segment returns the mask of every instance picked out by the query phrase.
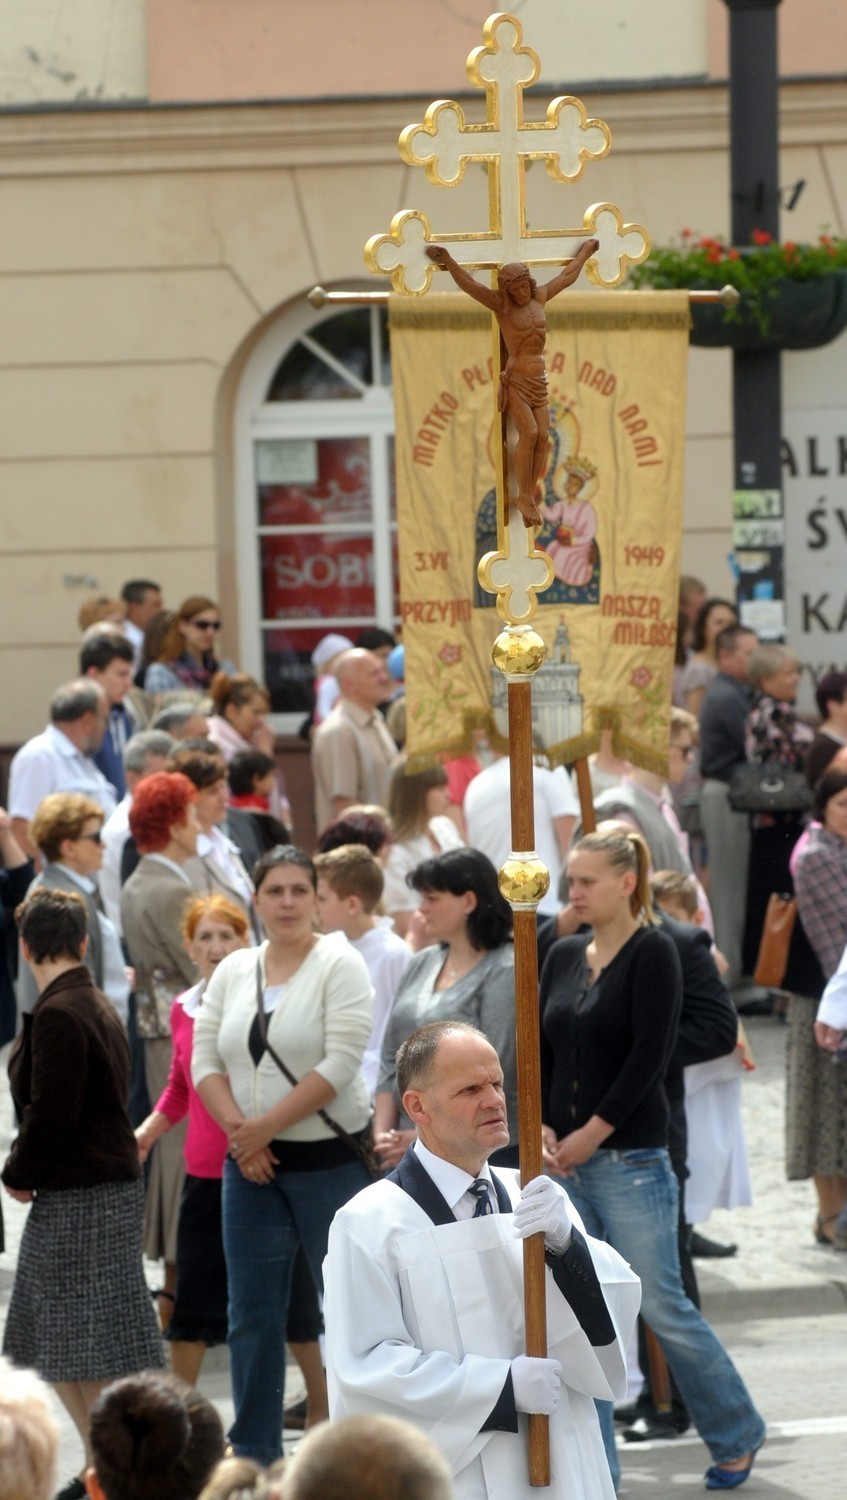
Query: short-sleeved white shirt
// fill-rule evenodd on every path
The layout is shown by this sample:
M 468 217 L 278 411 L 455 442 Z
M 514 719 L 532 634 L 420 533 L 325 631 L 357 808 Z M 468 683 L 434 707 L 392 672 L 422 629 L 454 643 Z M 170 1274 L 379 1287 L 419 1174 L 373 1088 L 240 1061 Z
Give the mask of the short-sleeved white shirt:
M 24 744 L 14 757 L 10 766 L 8 809 L 10 816 L 30 821 L 43 798 L 55 792 L 77 792 L 90 797 L 101 806 L 106 817 L 110 816 L 117 803 L 115 790 L 89 756 L 77 749 L 72 742 L 58 727 L 51 724 L 42 733 Z
M 510 774 L 509 759 L 504 757 L 496 760 L 470 782 L 464 802 L 467 842 L 487 855 L 498 870 L 510 854 L 510 821 L 509 816 Z M 557 895 L 558 880 L 563 862 L 553 822 L 554 817 L 579 815 L 579 806 L 569 779 L 563 767 L 552 769 L 534 766 L 533 771 L 536 852 L 550 873 L 550 889 L 537 908 L 541 913 L 556 913 L 561 905 Z

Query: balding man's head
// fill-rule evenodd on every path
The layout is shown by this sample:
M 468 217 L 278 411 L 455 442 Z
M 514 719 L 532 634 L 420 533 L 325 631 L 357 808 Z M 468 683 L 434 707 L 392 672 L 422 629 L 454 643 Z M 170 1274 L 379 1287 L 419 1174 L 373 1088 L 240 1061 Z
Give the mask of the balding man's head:
M 508 1145 L 509 1137 L 502 1071 L 497 1053 L 483 1033 L 463 1022 L 436 1022 L 418 1029 L 399 1049 L 396 1060 L 398 1090 L 402 1090 L 402 1105 L 424 1145 L 434 1154 L 475 1175 L 492 1152 Z
M 390 680 L 383 662 L 371 651 L 360 648 L 354 648 L 343 653 L 338 659 L 335 670 L 342 696 L 361 708 L 372 709 L 388 699 L 391 689 Z

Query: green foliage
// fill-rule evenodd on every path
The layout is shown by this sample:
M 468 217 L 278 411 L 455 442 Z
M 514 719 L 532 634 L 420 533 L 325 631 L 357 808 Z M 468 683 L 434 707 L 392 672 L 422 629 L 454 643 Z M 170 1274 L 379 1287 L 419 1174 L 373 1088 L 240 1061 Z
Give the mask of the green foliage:
M 751 246 L 730 247 L 719 237 L 701 237 L 684 228 L 678 244 L 655 249 L 641 265 L 630 268 L 628 281 L 631 287 L 659 289 L 720 289 L 726 285 L 734 286 L 742 293 L 740 303 L 724 312 L 726 322 L 753 322 L 762 334 L 768 334 L 770 324 L 768 302 L 779 295 L 777 282 L 787 279 L 802 282 L 820 280 L 834 271 L 847 268 L 847 240 L 822 233 L 816 243 L 777 242 L 766 231 L 753 229 Z

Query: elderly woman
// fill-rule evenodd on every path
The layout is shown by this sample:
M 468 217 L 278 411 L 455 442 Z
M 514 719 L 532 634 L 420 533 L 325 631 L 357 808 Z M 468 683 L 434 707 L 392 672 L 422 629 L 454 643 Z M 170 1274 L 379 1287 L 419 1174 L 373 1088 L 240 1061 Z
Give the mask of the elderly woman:
M 142 858 L 122 890 L 121 911 L 125 940 L 136 975 L 136 1009 L 138 1033 L 143 1042 L 146 1084 L 150 1100 L 157 1100 L 165 1088 L 172 1057 L 170 1014 L 174 999 L 196 981 L 194 966 L 184 946 L 181 923 L 185 907 L 195 893 L 185 867 L 196 852 L 198 825 L 195 809 L 196 789 L 184 775 L 162 772 L 143 779 L 136 790 L 130 812 L 130 829 Z M 165 1280 L 159 1308 L 165 1325 L 174 1292 L 178 1211 L 184 1173 L 183 1155 L 185 1128 L 181 1124 L 156 1146 L 149 1175 L 145 1220 L 145 1253 L 153 1260 L 165 1260 Z
M 255 869 L 255 904 L 268 938 L 258 950 L 243 950 L 225 957 L 212 977 L 195 1024 L 192 1075 L 200 1097 L 229 1138 L 230 1154 L 224 1167 L 223 1226 L 229 1288 L 229 1339 L 235 1418 L 230 1437 L 236 1453 L 266 1463 L 280 1455 L 285 1367 L 285 1338 L 292 1271 L 299 1244 L 303 1246 L 314 1281 L 320 1288 L 329 1227 L 336 1210 L 370 1181 L 363 1159 L 371 1106 L 360 1066 L 372 1025 L 372 989 L 364 960 L 348 945 L 315 934 L 317 877 L 310 857 L 291 845 L 265 854 Z
M 221 628 L 220 612 L 215 602 L 204 596 L 191 596 L 184 600 L 170 622 L 159 647 L 156 659 L 146 668 L 143 687 L 151 695 L 188 689 L 207 694 L 217 671 L 235 672 L 234 664 L 226 660 L 219 662 L 213 650 L 214 641 Z
M 422 861 L 408 878 L 409 887 L 418 894 L 428 945 L 412 959 L 399 985 L 384 1036 L 375 1103 L 375 1143 L 384 1165 L 394 1167 L 416 1135 L 403 1111 L 397 1091 L 394 1061 L 398 1046 L 420 1026 L 432 1021 L 463 1020 L 483 1030 L 499 1054 L 503 1069 L 511 1145 L 495 1153 L 491 1161 L 517 1165 L 517 1085 L 514 1006 L 514 955 L 511 911 L 498 889 L 496 870 L 486 856 L 477 850 L 462 848 Z
M 750 683 L 754 691 L 753 706 L 746 721 L 746 760 L 755 765 L 775 761 L 787 770 L 802 772 L 807 751 L 813 739 L 813 731 L 799 719 L 793 706 L 801 674 L 797 657 L 782 645 L 759 645 L 750 662 Z M 751 842 L 743 955 L 743 973 L 754 974 L 769 897 L 773 893 L 793 893 L 790 856 L 805 826 L 806 812 L 803 806 L 783 811 L 751 814 Z M 820 993 L 820 971 L 801 926 L 796 926 L 783 983 L 785 990 L 807 994 Z M 806 805 L 810 799 L 804 779 L 800 778 Z
M 847 1202 L 847 1071 L 816 1045 L 813 1026 L 824 983 L 834 975 L 847 942 L 847 771 L 829 769 L 815 787 L 813 809 L 815 820 L 794 863 L 794 881 L 799 919 L 817 958 L 821 973 L 816 988 L 790 996 L 788 1016 L 786 1165 L 789 1181 L 812 1177 L 819 1202 L 814 1234 L 819 1243 L 831 1242 L 836 1220 Z
M 175 1000 L 171 1010 L 172 1062 L 166 1087 L 148 1118 L 135 1131 L 141 1157 L 144 1161 L 155 1143 L 188 1117 L 185 1151 L 186 1174 L 183 1186 L 178 1225 L 175 1302 L 167 1336 L 172 1345 L 172 1370 L 191 1385 L 196 1384 L 206 1348 L 226 1342 L 227 1324 L 227 1283 L 221 1231 L 221 1182 L 227 1146 L 227 1137 L 205 1108 L 194 1089 L 190 1074 L 194 1023 L 208 983 L 221 959 L 249 943 L 247 918 L 241 909 L 218 894 L 194 898 L 184 912 L 182 926 L 185 948 L 199 975 L 199 981 Z
M 125 1025 L 128 1015 L 129 985 L 119 938 L 114 926 L 102 911 L 96 877 L 103 864 L 102 827 L 105 815 L 100 805 L 81 793 L 62 792 L 50 794 L 41 801 L 30 826 L 31 836 L 42 857 L 44 867 L 34 883 L 34 888 L 64 889 L 79 894 L 85 903 L 88 921 L 88 942 L 85 960 L 95 984 L 107 995 Z M 38 995 L 32 972 L 22 965 L 19 983 L 19 1002 L 22 1013 L 30 1013 Z
M 9 1064 L 10 1086 L 22 1124 L 1 1176 L 9 1195 L 31 1204 L 23 1235 L 2 1350 L 16 1364 L 35 1368 L 53 1386 L 77 1428 L 90 1462 L 89 1411 L 107 1382 L 136 1369 L 163 1364 L 162 1350 L 143 1273 L 141 1231 L 144 1192 L 138 1156 L 126 1106 L 129 1084 L 129 1048 L 124 1029 L 105 997 L 94 987 L 84 961 L 88 917 L 80 895 L 42 888 L 28 897 L 18 917 L 22 952 L 35 977 L 40 995 L 29 1024 L 16 1041 Z M 84 1488 L 81 1476 L 63 1490 L 64 1500 L 82 1500 Z

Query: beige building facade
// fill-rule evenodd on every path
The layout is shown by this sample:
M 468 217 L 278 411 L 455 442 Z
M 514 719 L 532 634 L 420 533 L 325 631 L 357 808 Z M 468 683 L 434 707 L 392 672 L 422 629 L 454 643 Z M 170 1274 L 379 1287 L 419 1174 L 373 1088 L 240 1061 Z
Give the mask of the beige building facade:
M 383 320 L 371 312 L 315 312 L 305 298 L 310 287 L 366 284 L 361 246 L 404 205 L 429 210 L 439 230 L 468 226 L 468 212 L 485 214 L 483 173 L 463 195 L 439 192 L 400 162 L 396 137 L 432 97 L 458 94 L 472 119 L 481 116 L 460 67 L 489 6 L 433 4 L 427 11 L 404 0 L 127 0 L 118 8 L 101 0 L 0 0 L 0 473 L 4 490 L 0 515 L 0 744 L 13 746 L 42 727 L 50 690 L 73 673 L 79 604 L 92 593 L 115 593 L 129 576 L 159 580 L 171 605 L 197 591 L 219 599 L 225 624 L 222 646 L 243 668 L 268 678 L 284 731 L 302 718 L 303 658 L 329 618 L 350 632 L 374 619 L 391 624 L 394 612 L 390 360 Z M 728 229 L 729 182 L 723 0 L 598 0 L 590 9 L 553 0 L 528 0 L 519 13 L 526 37 L 547 58 L 546 83 L 536 88 L 540 115 L 550 92 L 577 84 L 588 109 L 612 126 L 613 153 L 586 174 L 583 202 L 616 201 L 661 244 L 687 226 L 707 234 Z M 832 59 L 847 56 L 843 6 L 823 0 L 782 0 L 781 178 L 807 184 L 784 232 L 799 240 L 847 225 L 847 78 L 832 76 Z M 717 592 L 730 590 L 731 366 L 728 352 L 691 350 L 683 564 Z M 796 430 L 799 508 L 819 506 L 822 474 L 808 474 L 808 439 L 819 432 L 816 468 L 832 456 L 825 505 L 847 507 L 847 462 L 838 446 L 847 344 L 843 338 L 824 351 L 784 357 L 786 422 Z M 539 170 L 529 182 L 533 212 L 561 220 L 555 185 Z M 322 520 L 290 498 L 324 483 Z M 798 550 L 815 534 L 799 526 Z M 833 602 L 817 618 L 841 618 Z M 840 650 L 834 627 L 824 645 Z

